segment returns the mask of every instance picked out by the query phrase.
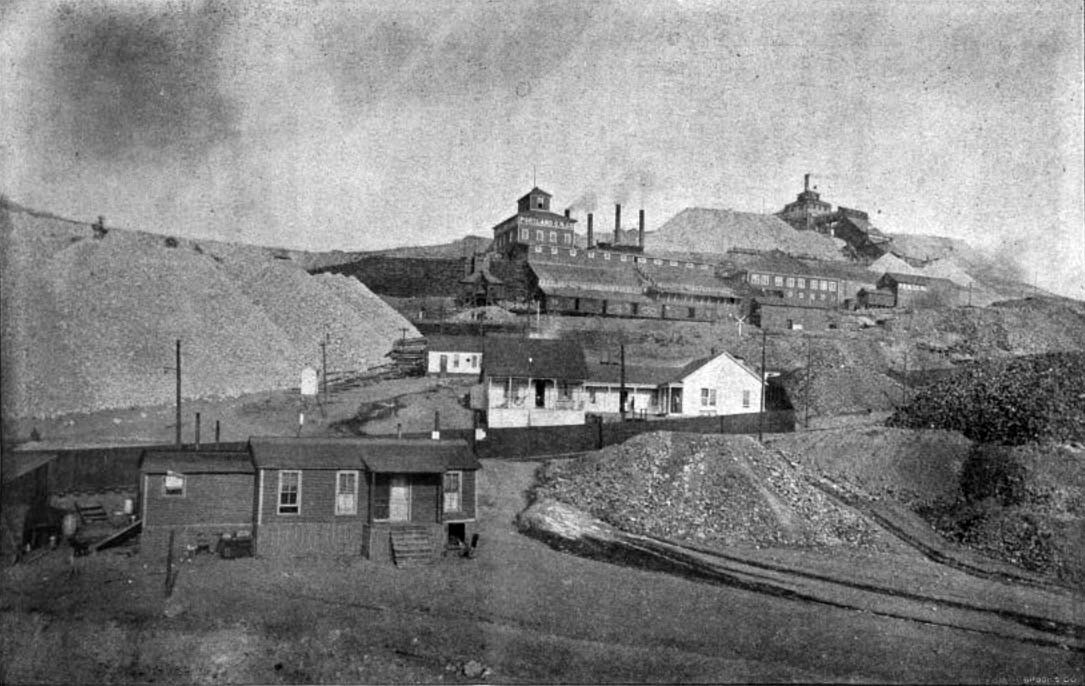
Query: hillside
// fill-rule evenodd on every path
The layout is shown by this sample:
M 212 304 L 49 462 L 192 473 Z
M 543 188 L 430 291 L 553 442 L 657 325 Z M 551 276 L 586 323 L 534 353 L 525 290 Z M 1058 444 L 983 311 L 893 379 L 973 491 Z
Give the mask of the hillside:
M 676 252 L 725 253 L 733 248 L 769 251 L 776 249 L 795 255 L 801 254 L 829 260 L 844 260 L 840 250 L 844 242 L 813 232 L 799 232 L 775 216 L 721 209 L 687 208 L 670 219 L 651 234 L 646 234 L 645 247 L 647 252 L 667 251 Z
M 345 286 L 328 277 L 314 278 L 289 260 L 275 259 L 279 251 L 252 246 L 193 241 L 118 229 L 96 232 L 92 226 L 4 205 L 0 210 L 0 237 L 4 258 L 2 268 L 3 410 L 6 417 L 42 416 L 171 402 L 173 397 L 174 340 L 182 339 L 184 397 L 231 396 L 253 391 L 297 386 L 302 364 L 320 365 L 319 344 L 327 326 L 329 366 L 338 371 L 379 364 L 405 326 L 409 335 L 418 335 L 411 325 L 358 283 Z

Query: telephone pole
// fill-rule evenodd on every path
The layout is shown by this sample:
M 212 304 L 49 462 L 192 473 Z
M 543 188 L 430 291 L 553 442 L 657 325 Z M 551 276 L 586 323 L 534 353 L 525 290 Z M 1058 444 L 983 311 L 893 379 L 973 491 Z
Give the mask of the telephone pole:
M 182 444 L 182 426 L 181 403 L 181 339 L 176 339 L 176 359 L 175 363 L 176 383 L 176 396 L 175 400 L 176 416 L 176 433 L 175 442 L 179 448 Z
M 621 420 L 624 421 L 626 412 L 626 385 L 624 344 L 620 344 L 620 390 L 619 399 Z
M 805 428 L 809 429 L 810 388 L 811 379 L 812 373 L 812 352 L 811 337 L 807 334 L 807 355 L 806 374 L 804 393 L 804 424 Z
M 762 345 L 761 368 L 761 382 L 760 405 L 758 432 L 758 441 L 761 442 L 763 438 L 763 431 L 765 407 L 765 392 L 767 371 L 766 370 L 766 350 L 767 334 L 766 330 L 762 329 Z

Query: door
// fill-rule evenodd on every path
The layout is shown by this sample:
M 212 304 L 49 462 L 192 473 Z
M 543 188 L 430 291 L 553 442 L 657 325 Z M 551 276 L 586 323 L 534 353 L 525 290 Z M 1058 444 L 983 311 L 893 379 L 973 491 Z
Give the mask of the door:
M 389 517 L 389 521 L 410 521 L 411 502 L 410 485 L 408 478 L 404 476 L 392 476 L 390 484 Z
M 671 403 L 670 414 L 682 414 L 682 389 L 678 388 L 671 389 Z
M 445 354 L 441 354 L 439 358 L 439 372 L 443 375 L 447 372 L 448 366 L 448 356 Z

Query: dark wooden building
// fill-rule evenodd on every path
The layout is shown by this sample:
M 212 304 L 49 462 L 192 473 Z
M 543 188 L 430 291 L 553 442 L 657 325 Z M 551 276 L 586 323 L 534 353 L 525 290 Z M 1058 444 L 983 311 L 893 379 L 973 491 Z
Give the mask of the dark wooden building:
M 826 308 L 812 305 L 802 305 L 795 302 L 777 298 L 756 298 L 752 301 L 750 319 L 752 323 L 762 329 L 775 330 L 824 330 L 828 327 L 829 313 Z
M 250 442 L 256 473 L 256 555 L 278 557 L 309 554 L 362 555 L 377 560 L 438 554 L 450 540 L 465 541 L 475 532 L 476 514 L 475 474 L 480 465 L 464 441 L 437 441 L 410 439 L 323 439 L 255 438 Z
M 165 554 L 171 530 L 175 532 L 175 548 L 190 545 L 209 545 L 213 550 L 222 534 L 251 536 L 253 532 L 254 494 L 254 470 L 248 448 L 240 446 L 229 449 L 149 449 L 144 451 L 140 461 L 140 515 L 142 520 L 141 551 L 153 555 Z

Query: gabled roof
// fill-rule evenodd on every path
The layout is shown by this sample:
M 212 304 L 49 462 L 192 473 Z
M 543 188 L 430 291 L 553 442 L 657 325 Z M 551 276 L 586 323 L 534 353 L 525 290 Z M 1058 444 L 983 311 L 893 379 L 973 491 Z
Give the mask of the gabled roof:
M 707 364 L 721 357 L 725 357 L 745 371 L 756 378 L 761 379 L 756 371 L 745 362 L 725 351 L 714 356 L 710 356 L 694 359 L 679 369 L 676 375 L 668 381 L 675 382 L 682 380 Z
M 473 336 L 431 335 L 426 337 L 428 351 L 473 352 L 482 352 L 484 344 L 484 337 Z
M 553 197 L 551 194 L 535 186 L 529 192 L 522 196 L 521 196 L 520 200 L 528 197 L 532 195 L 543 195 L 549 198 Z
M 587 368 L 582 348 L 573 341 L 504 337 L 495 336 L 486 338 L 483 355 L 483 372 L 485 376 L 546 378 L 581 381 L 587 378 Z
M 362 469 L 375 472 L 416 473 L 438 473 L 451 469 L 478 469 L 480 465 L 463 440 L 439 440 L 384 438 L 332 438 L 252 437 L 250 441 L 253 462 L 258 469 Z
M 253 474 L 254 470 L 252 459 L 247 449 L 224 450 L 209 449 L 207 450 L 175 449 L 149 449 L 144 451 L 140 460 L 140 472 L 148 474 L 166 473 L 170 471 L 188 474 L 210 473 L 219 474 L 233 473 L 244 474 Z
M 559 220 L 566 223 L 573 224 L 578 221 L 570 217 L 566 217 L 562 214 L 555 213 L 550 211 L 535 209 L 529 209 L 521 212 L 514 216 L 525 216 L 535 218 L 544 219 Z

